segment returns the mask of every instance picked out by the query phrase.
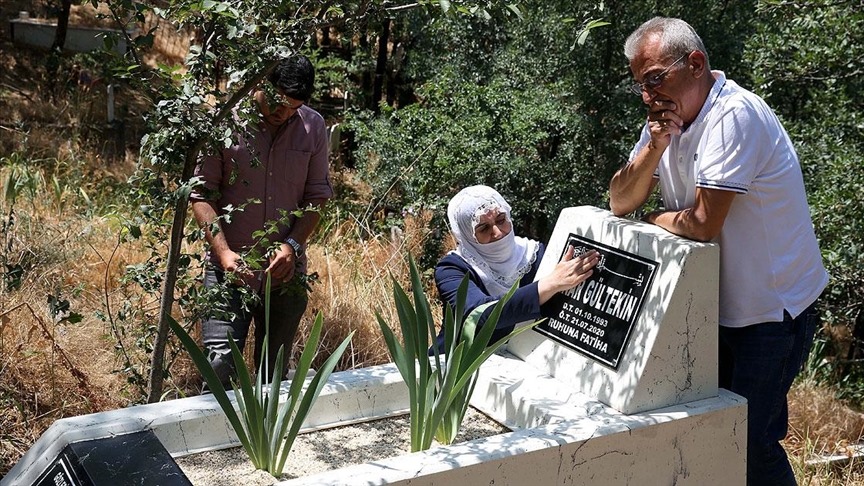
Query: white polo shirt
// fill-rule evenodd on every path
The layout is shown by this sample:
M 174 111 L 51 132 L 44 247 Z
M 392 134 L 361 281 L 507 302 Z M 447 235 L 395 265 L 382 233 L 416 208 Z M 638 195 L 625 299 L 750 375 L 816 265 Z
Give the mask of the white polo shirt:
M 696 187 L 737 192 L 716 243 L 720 244 L 720 280 L 719 321 L 722 326 L 739 327 L 765 322 L 782 321 L 784 309 L 795 317 L 817 299 L 828 283 L 828 278 L 813 229 L 798 158 L 790 139 L 774 113 L 760 97 L 742 88 L 720 71 L 713 71 L 716 81 L 698 116 L 682 135 L 673 137 L 660 162 L 657 173 L 666 210 L 680 210 L 694 206 Z M 651 140 L 646 123 L 639 141 L 630 155 L 630 161 Z

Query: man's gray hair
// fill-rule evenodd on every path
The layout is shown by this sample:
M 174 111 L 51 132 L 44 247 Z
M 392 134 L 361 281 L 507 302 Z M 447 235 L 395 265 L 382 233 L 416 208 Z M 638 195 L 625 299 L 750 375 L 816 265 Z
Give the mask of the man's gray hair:
M 696 50 L 700 51 L 705 55 L 707 64 L 708 54 L 700 37 L 688 23 L 680 19 L 675 18 L 655 17 L 644 23 L 631 34 L 625 42 L 624 51 L 628 61 L 632 61 L 638 53 L 642 43 L 653 35 L 659 35 L 661 51 L 670 58 L 677 58 Z

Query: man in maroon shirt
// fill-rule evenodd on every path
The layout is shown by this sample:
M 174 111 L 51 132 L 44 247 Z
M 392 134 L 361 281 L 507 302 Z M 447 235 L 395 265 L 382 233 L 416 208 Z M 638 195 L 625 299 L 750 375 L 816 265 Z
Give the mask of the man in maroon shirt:
M 314 68 L 306 56 L 296 56 L 282 61 L 269 76 L 270 87 L 254 92 L 254 102 L 261 114 L 258 120 L 249 122 L 245 134 L 239 134 L 236 144 L 204 159 L 195 171 L 204 184 L 190 195 L 193 215 L 204 230 L 210 247 L 204 285 L 209 288 L 227 283 L 230 295 L 202 321 L 203 341 L 212 365 L 224 385 L 235 372 L 227 338 L 229 331 L 240 349 L 244 347 L 250 323 L 255 320 L 255 361 L 260 364 L 265 324 L 263 297 L 263 281 L 269 273 L 272 284 L 269 332 L 269 380 L 272 375 L 279 346 L 285 346 L 287 363 L 295 333 L 309 300 L 300 280 L 306 269 L 305 245 L 320 218 L 320 210 L 333 193 L 329 181 L 327 132 L 323 116 L 306 106 L 314 87 Z M 258 294 L 250 303 L 243 295 Z

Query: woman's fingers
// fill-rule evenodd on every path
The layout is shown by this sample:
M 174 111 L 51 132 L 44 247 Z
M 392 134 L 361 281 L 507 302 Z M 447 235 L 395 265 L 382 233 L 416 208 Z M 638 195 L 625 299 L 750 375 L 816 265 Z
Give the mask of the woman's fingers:
M 581 284 L 589 278 L 593 273 L 593 269 L 588 269 L 588 270 L 584 272 L 577 275 L 576 274 L 575 282 L 571 285 L 570 289 L 571 288 L 575 287 Z
M 592 250 L 581 255 L 577 258 L 573 260 L 574 266 L 574 271 L 579 273 L 583 273 L 591 269 L 596 265 L 599 260 L 599 254 L 596 250 Z
M 556 283 L 556 287 L 562 291 L 572 288 L 580 284 L 589 278 L 593 273 L 593 269 L 597 264 L 599 260 L 599 252 L 595 250 L 588 251 L 574 258 L 574 247 L 570 245 L 556 268 L 552 277 Z
M 591 251 L 581 255 L 570 262 L 572 265 L 569 281 L 571 288 L 582 283 L 590 277 L 593 272 L 593 269 L 599 260 L 599 253 L 595 250 L 591 250 Z

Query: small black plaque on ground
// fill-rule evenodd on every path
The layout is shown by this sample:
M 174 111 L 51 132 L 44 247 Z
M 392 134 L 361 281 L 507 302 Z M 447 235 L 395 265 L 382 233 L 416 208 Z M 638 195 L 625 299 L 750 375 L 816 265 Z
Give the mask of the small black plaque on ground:
M 191 483 L 152 431 L 148 430 L 113 437 L 69 443 L 36 482 L 36 486 L 105 486 L 130 485 L 191 486 Z

